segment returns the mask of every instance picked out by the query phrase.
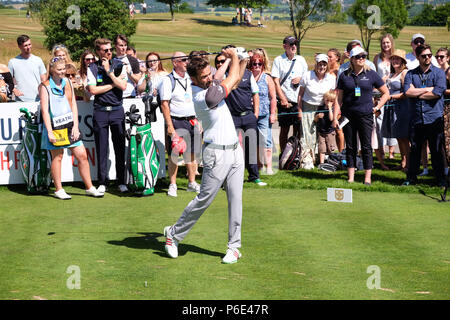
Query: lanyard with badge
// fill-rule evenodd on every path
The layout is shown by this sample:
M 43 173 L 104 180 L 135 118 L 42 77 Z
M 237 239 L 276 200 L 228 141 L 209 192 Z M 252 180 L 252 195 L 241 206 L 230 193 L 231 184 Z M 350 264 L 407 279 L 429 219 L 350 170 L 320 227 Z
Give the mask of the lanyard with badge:
M 419 73 L 419 77 L 421 81 L 422 85 L 421 83 L 421 88 L 426 88 L 426 83 L 428 78 L 428 74 L 423 74 Z
M 354 75 L 352 72 L 352 76 L 355 84 L 355 97 L 360 97 L 361 95 L 361 89 L 359 85 L 358 75 Z
M 177 78 L 174 79 L 180 84 L 180 86 L 184 89 L 185 93 L 184 96 L 185 100 L 189 100 L 190 99 L 190 95 L 187 90 L 188 85 L 188 81 L 186 78 L 185 83 L 184 87 L 183 85 L 179 79 Z

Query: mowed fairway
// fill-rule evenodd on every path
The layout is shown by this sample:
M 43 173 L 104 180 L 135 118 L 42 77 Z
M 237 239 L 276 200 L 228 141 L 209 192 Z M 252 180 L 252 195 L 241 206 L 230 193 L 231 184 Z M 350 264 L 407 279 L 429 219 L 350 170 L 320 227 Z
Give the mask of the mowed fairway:
M 178 199 L 169 199 L 162 190 L 150 198 L 123 197 L 116 194 L 108 194 L 102 199 L 86 198 L 80 188 L 66 187 L 75 196 L 69 201 L 60 201 L 48 196 L 27 196 L 22 188 L 1 189 L 2 209 L 0 215 L 0 299 L 252 299 L 450 299 L 449 276 L 450 261 L 448 235 L 450 224 L 448 205 L 419 195 L 370 192 L 354 192 L 353 204 L 332 203 L 326 201 L 326 190 L 292 190 L 244 188 L 244 202 L 242 259 L 235 265 L 224 265 L 220 263 L 226 249 L 227 235 L 227 205 L 225 191 L 221 192 L 179 248 L 180 256 L 174 260 L 165 256 L 162 231 L 164 226 L 174 223 L 187 203 L 194 197 L 180 189 Z M 368 289 L 367 282 L 373 271 L 367 274 L 368 266 L 378 266 L 380 273 L 380 289 Z M 69 289 L 66 281 L 73 284 L 71 265 L 80 269 L 80 289 Z
M 293 300 L 336 299 L 450 299 L 450 244 L 448 240 L 450 227 L 449 204 L 439 202 L 439 190 L 434 188 L 431 176 L 420 180 L 426 184 L 406 189 L 399 187 L 405 175 L 397 171 L 383 172 L 376 163 L 372 188 L 363 187 L 361 173 L 357 173 L 352 204 L 326 202 L 326 187 L 349 188 L 344 171 L 331 174 L 318 171 L 279 172 L 275 175 L 262 177 L 270 186 L 261 189 L 245 182 L 243 196 L 242 259 L 235 265 L 224 265 L 220 263 L 226 249 L 228 227 L 226 194 L 221 190 L 216 199 L 180 246 L 180 257 L 174 260 L 167 257 L 164 251 L 163 227 L 174 223 L 194 195 L 184 191 L 187 181 L 181 169 L 178 198 L 174 199 L 166 197 L 168 180 L 158 180 L 156 195 L 146 198 L 120 195 L 114 187 L 103 199 L 88 198 L 79 184 L 64 186 L 73 197 L 70 201 L 55 200 L 52 196 L 28 196 L 24 186 L 0 186 L 0 299 L 163 299 L 216 300 L 220 299 Z M 139 16 L 138 33 L 132 37 L 140 58 L 144 58 L 147 52 L 156 51 L 166 58 L 174 51 L 208 50 L 215 51 L 230 43 L 248 48 L 265 47 L 272 59 L 282 52 L 281 42 L 284 36 L 291 33 L 288 21 L 268 21 L 266 29 L 230 26 L 231 17 L 195 14 L 187 15 L 176 14 L 176 22 L 171 22 L 168 13 Z M 38 22 L 26 22 L 23 14 L 13 10 L 0 10 L 1 24 L 0 63 L 7 64 L 9 59 L 18 54 L 15 38 L 22 33 L 31 35 L 34 53 L 47 61 L 50 55 L 42 46 L 45 36 Z M 332 47 L 343 49 L 348 41 L 360 37 L 355 25 L 327 25 L 308 33 L 302 44 L 302 52 L 311 67 L 314 53 L 323 52 Z M 424 33 L 434 49 L 448 44 L 448 33 L 445 28 L 405 27 L 397 40 L 397 47 L 408 51 L 411 34 L 418 32 Z M 379 49 L 376 39 L 371 46 L 372 57 Z M 76 274 L 79 270 L 80 288 L 74 288 Z M 378 284 L 378 289 L 367 288 Z

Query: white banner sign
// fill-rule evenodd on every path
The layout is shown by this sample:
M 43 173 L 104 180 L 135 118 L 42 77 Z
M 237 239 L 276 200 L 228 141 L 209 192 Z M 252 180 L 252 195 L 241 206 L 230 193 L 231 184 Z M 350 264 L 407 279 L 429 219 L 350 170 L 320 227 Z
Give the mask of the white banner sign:
M 22 129 L 25 125 L 25 121 L 21 119 L 20 108 L 27 108 L 29 112 L 33 113 L 37 111 L 39 107 L 39 102 L 24 103 L 20 102 L 15 103 L 0 103 L 0 185 L 13 184 L 21 184 L 25 182 L 19 167 L 19 148 L 22 137 Z M 93 127 L 92 102 L 87 102 L 77 101 L 79 117 L 79 128 L 83 135 L 83 143 L 86 149 L 90 165 L 92 181 L 97 179 L 97 160 L 94 137 Z M 165 177 L 165 141 L 164 120 L 159 108 L 156 112 L 158 121 L 151 123 L 153 136 L 160 152 L 160 166 L 159 177 Z M 82 181 L 79 175 L 76 160 L 66 148 L 64 155 L 62 166 L 62 182 Z M 128 111 L 131 105 L 135 104 L 138 108 L 141 115 L 141 119 L 145 122 L 144 109 L 145 109 L 141 99 L 124 99 L 124 106 L 125 112 Z M 109 173 L 109 178 L 112 180 L 116 179 L 114 150 L 110 136 L 109 159 L 108 163 Z M 126 124 L 127 130 L 130 124 Z

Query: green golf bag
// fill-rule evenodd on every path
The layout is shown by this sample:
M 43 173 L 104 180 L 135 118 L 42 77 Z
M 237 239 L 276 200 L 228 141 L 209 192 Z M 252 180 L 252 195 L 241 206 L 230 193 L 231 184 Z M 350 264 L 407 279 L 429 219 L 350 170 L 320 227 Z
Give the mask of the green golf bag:
M 39 110 L 33 117 L 26 108 L 21 108 L 20 112 L 24 114 L 20 117 L 26 122 L 23 132 L 23 135 L 21 143 L 19 147 L 20 153 L 20 168 L 26 184 L 28 192 L 32 194 L 47 193 L 51 182 L 51 156 L 48 150 L 41 149 L 41 143 L 42 125 L 39 121 Z
M 128 148 L 127 149 L 127 185 L 130 191 L 140 195 L 153 195 L 154 191 L 154 187 L 157 181 L 160 164 L 159 161 L 159 153 L 151 131 L 150 116 L 146 111 L 146 124 L 140 124 L 141 115 L 135 105 L 132 105 L 129 112 L 126 112 L 127 119 L 126 122 L 130 123 L 130 127 L 127 131 Z

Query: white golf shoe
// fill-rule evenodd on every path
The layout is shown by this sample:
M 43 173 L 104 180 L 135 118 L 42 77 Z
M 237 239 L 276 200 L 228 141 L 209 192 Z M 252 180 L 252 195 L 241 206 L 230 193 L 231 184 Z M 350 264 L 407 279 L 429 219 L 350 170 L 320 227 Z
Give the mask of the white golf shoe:
M 56 198 L 63 200 L 67 200 L 71 199 L 71 196 L 66 193 L 64 189 L 59 189 L 61 190 L 55 191 L 55 194 L 54 192 Z
M 188 185 L 186 191 L 189 192 L 196 192 L 197 194 L 200 193 L 200 186 L 196 181 L 188 183 Z
M 222 260 L 222 263 L 227 264 L 231 264 L 235 263 L 240 259 L 242 255 L 238 249 L 228 249 L 226 253 L 226 254 Z
M 173 197 L 177 197 L 177 185 L 175 184 L 170 184 L 168 190 L 167 195 Z
M 171 226 L 168 226 L 164 228 L 164 236 L 166 237 L 165 250 L 168 255 L 172 258 L 177 258 L 178 256 L 178 241 L 170 236 L 169 233 Z
M 93 186 L 89 189 L 85 190 L 87 196 L 98 197 L 103 197 L 104 195 L 104 191 L 103 193 L 101 192 Z

